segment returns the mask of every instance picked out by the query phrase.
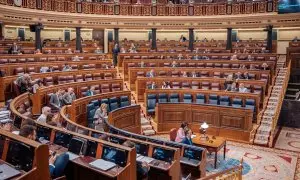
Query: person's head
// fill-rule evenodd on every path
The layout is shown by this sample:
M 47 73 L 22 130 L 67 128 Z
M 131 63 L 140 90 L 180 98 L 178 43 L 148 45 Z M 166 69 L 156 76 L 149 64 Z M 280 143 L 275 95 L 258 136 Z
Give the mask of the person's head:
M 248 58 L 249 59 L 251 59 L 251 55 L 249 53 Z
M 172 65 L 176 65 L 177 64 L 175 60 L 174 62 L 173 60 Z
M 100 48 L 98 47 L 95 49 L 100 50 Z
M 42 108 L 42 114 L 46 115 L 47 117 L 50 113 L 51 115 L 51 108 L 47 106 L 46 106 Z
M 23 75 L 23 76 L 25 80 L 30 80 L 30 75 L 26 73 Z
M 233 79 L 233 75 L 231 74 L 229 74 L 226 79 L 227 80 L 229 81 Z
M 237 55 L 235 54 L 233 55 L 232 56 L 232 60 L 236 60 L 237 59 Z
M 13 42 L 13 45 L 16 46 L 17 45 L 16 42 Z
M 152 69 L 151 68 L 150 73 L 154 73 L 154 69 Z
M 237 72 L 237 76 L 240 76 L 241 74 L 241 72 Z
M 70 94 L 74 93 L 74 89 L 70 87 L 68 89 L 68 93 Z
M 152 85 L 155 85 L 155 82 L 153 80 Z
M 168 84 L 164 81 L 163 80 L 163 85 L 166 86 Z
M 114 47 L 117 48 L 118 46 L 117 42 Z
M 36 49 L 36 53 L 41 53 L 40 49 Z
M 187 76 L 187 72 L 185 71 L 183 71 L 183 76 Z
M 122 145 L 127 147 L 134 148 L 135 147 L 135 143 L 129 140 L 125 141 Z
M 184 132 L 186 137 L 189 138 L 191 138 L 192 133 L 191 129 L 190 129 L 186 127 L 185 129 L 184 127 Z
M 35 126 L 30 125 L 26 125 L 22 127 L 21 128 L 19 134 L 19 135 L 32 140 L 36 140 L 36 130 Z
M 240 83 L 239 88 L 245 88 L 245 87 L 244 83 Z
M 35 126 L 35 122 L 33 120 L 29 119 L 24 119 L 21 124 L 21 128 L 26 125 Z
M 90 91 L 95 91 L 95 86 L 91 86 L 90 89 Z
M 182 122 L 180 127 L 184 129 L 186 127 L 188 127 L 188 123 L 186 122 Z
M 107 104 L 106 103 L 102 103 L 100 107 L 102 111 L 106 111 L 107 109 Z
M 13 128 L 13 126 L 12 121 L 9 121 L 7 122 L 2 125 L 2 129 L 9 132 L 12 132 Z
M 100 141 L 101 140 L 108 141 L 108 135 L 107 134 L 103 134 L 99 136 Z
M 68 48 L 68 51 L 71 52 L 71 48 Z
M 263 68 L 267 68 L 268 67 L 267 63 L 263 63 L 262 66 Z

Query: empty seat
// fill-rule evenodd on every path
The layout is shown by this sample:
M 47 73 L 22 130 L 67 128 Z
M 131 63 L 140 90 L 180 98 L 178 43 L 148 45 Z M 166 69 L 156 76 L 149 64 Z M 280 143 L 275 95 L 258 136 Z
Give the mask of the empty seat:
M 230 104 L 230 98 L 227 96 L 220 96 L 220 105 L 229 106 Z
M 245 107 L 249 109 L 251 109 L 255 111 L 255 100 L 253 99 L 246 99 L 245 102 Z
M 48 58 L 43 57 L 39 58 L 40 63 L 41 62 L 44 62 L 48 60 L 46 59 Z
M 201 71 L 200 73 L 200 77 L 209 77 L 209 73 L 206 71 Z
M 27 69 L 27 73 L 31 74 L 35 73 L 35 68 L 33 67 L 28 67 Z
M 67 77 L 65 76 L 58 76 L 58 84 L 63 84 L 67 82 Z
M 98 80 L 102 79 L 101 74 L 102 73 L 94 73 L 93 75 L 93 79 L 96 80 Z
M 163 103 L 167 102 L 167 94 L 165 93 L 162 93 L 158 94 L 158 101 L 159 103 Z
M 156 67 L 156 63 L 149 63 L 149 67 Z
M 168 76 L 166 75 L 168 74 L 164 71 L 159 71 L 159 76 L 164 77 Z
M 200 83 L 196 81 L 192 81 L 191 86 L 192 89 L 199 89 L 200 85 Z
M 34 58 L 27 58 L 27 62 L 35 62 Z
M 220 63 L 215 63 L 215 68 L 222 68 L 222 64 Z
M 183 98 L 183 102 L 186 103 L 192 103 L 192 95 L 190 94 L 184 94 Z
M 233 69 L 237 69 L 241 66 L 238 64 L 232 64 L 232 67 Z
M 16 68 L 14 70 L 14 75 L 24 74 L 25 72 L 24 68 L 20 67 Z
M 88 104 L 93 104 L 95 109 L 97 110 L 100 106 L 100 104 L 98 100 L 93 100 Z
M 223 68 L 230 68 L 230 64 L 223 64 Z
M 171 74 L 172 77 L 179 77 L 179 71 L 172 71 Z
M 196 63 L 188 63 L 188 67 L 196 67 Z
M 101 92 L 104 93 L 110 92 L 109 84 L 102 84 L 101 87 Z
M 44 81 L 45 86 L 53 85 L 54 84 L 53 79 L 52 77 L 46 77 L 45 76 Z
M 206 63 L 206 68 L 213 68 L 214 66 L 214 64 L 212 63 Z
M 76 83 L 77 82 L 81 82 L 85 80 L 83 80 L 83 75 L 76 75 L 75 78 Z
M 58 57 L 57 60 L 60 61 L 65 61 L 65 57 Z
M 92 85 L 91 88 L 94 87 L 94 93 L 96 94 L 100 94 L 100 85 Z
M 175 89 L 179 89 L 180 87 L 180 83 L 178 82 L 172 82 L 171 85 L 172 88 Z
M 242 99 L 238 98 L 233 98 L 232 102 L 232 106 L 235 107 L 242 107 Z
M 121 91 L 121 85 L 118 83 L 113 83 L 112 86 L 112 91 Z
M 137 77 L 145 77 L 145 72 L 137 72 Z
M 190 83 L 186 82 L 183 82 L 182 85 L 182 89 L 190 89 Z
M 89 60 L 96 60 L 98 58 L 94 57 L 89 57 Z
M 209 104 L 219 105 L 217 104 L 219 104 L 218 99 L 218 95 L 211 94 L 213 95 L 209 95 Z
M 198 63 L 197 66 L 198 67 L 204 68 L 205 66 L 205 64 L 203 63 Z
M 132 67 L 136 67 L 135 63 L 128 63 L 128 68 Z
M 0 64 L 4 64 L 9 62 L 8 61 L 7 59 L 0 59 Z
M 50 57 L 49 56 L 48 61 L 56 61 L 56 57 Z
M 113 79 L 113 77 L 112 73 L 105 73 L 104 75 L 104 79 L 108 80 Z
M 170 63 L 164 63 L 164 67 L 170 67 Z
M 156 102 L 156 95 L 154 94 L 148 94 L 147 97 L 147 114 L 154 114 L 155 110 Z
M 92 74 L 85 74 L 85 81 L 91 81 L 93 79 Z
M 85 86 L 80 88 L 81 96 L 83 97 L 87 96 L 87 93 L 86 93 L 88 89 L 89 88 Z
M 248 75 L 249 79 L 256 79 L 256 74 L 252 73 L 249 73 Z
M 186 67 L 187 66 L 186 63 L 179 63 L 179 66 L 182 67 Z
M 123 107 L 131 105 L 130 104 L 128 96 L 121 96 L 120 99 L 120 107 Z
M 18 62 L 21 63 L 25 63 L 26 61 L 26 59 L 25 58 L 22 58 L 18 59 Z
M 95 112 L 96 110 L 94 104 L 88 104 L 87 107 L 87 114 L 88 124 L 93 124 Z
M 119 105 L 117 97 L 111 97 L 113 98 L 109 98 L 109 101 L 110 111 L 112 111 L 120 107 L 119 106 Z
M 260 94 L 261 94 L 263 90 L 262 86 L 254 85 L 253 88 L 253 93 Z
M 60 71 L 59 67 L 55 65 L 56 66 L 52 66 L 52 72 L 56 72 Z
M 96 69 L 96 65 L 94 64 L 89 64 L 89 69 Z
M 210 82 L 202 82 L 201 85 L 201 89 L 208 90 L 210 89 Z
M 175 93 L 170 94 L 170 95 L 169 99 L 170 97 L 169 102 L 174 103 L 180 102 L 179 101 L 179 94 Z
M 196 94 L 196 103 L 199 104 L 204 104 L 205 102 L 205 95 L 203 94 Z
M 89 69 L 90 67 L 90 66 L 85 64 L 85 65 L 82 66 L 83 69 Z
M 220 83 L 213 82 L 215 83 L 211 83 L 211 90 L 217 91 L 220 90 Z
M 78 69 L 78 65 L 74 64 L 71 65 L 72 70 L 77 70 Z
M 214 72 L 213 75 L 214 78 L 221 78 L 221 73 L 219 72 Z
M 66 78 L 67 83 L 75 82 L 74 79 L 75 78 L 71 75 L 67 76 L 67 80 Z

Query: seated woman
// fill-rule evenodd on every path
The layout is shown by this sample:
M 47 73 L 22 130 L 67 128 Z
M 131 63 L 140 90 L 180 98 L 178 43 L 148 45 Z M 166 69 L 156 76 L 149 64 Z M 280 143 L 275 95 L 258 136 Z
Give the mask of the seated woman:
M 224 86 L 226 90 L 229 90 L 231 86 L 231 85 L 233 82 L 233 75 L 231 74 L 229 75 L 228 75 L 224 83 Z
M 185 136 L 181 142 L 181 143 L 189 145 L 193 145 L 191 137 L 192 133 L 191 129 L 190 129 L 186 127 L 184 130 Z
M 107 104 L 103 103 L 102 103 L 100 107 L 96 110 L 94 117 L 95 121 L 94 119 L 94 123 L 95 129 L 102 131 L 104 131 L 104 126 L 105 126 L 104 122 L 104 118 L 108 117 L 107 116 Z
M 164 89 L 170 89 L 170 86 L 168 82 L 163 81 L 163 84 L 161 88 Z
M 188 128 L 188 123 L 187 122 L 183 122 L 181 125 L 181 126 L 177 131 L 177 133 L 175 141 L 178 142 L 183 142 L 181 141 L 185 138 L 185 134 L 184 130 L 187 126 Z

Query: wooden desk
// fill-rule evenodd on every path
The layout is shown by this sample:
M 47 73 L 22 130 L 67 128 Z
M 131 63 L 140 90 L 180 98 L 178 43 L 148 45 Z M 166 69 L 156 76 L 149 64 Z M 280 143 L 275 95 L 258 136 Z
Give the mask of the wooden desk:
M 225 161 L 226 153 L 226 142 L 225 138 L 217 136 L 214 137 L 217 139 L 213 139 L 212 136 L 210 136 L 208 135 L 209 140 L 208 140 L 201 138 L 200 134 L 197 134 L 195 138 L 192 139 L 193 144 L 194 144 L 201 147 L 206 148 L 209 153 L 210 153 L 214 152 L 215 154 L 214 168 L 218 167 L 217 166 L 217 154 L 220 149 L 224 148 L 224 153 L 223 156 Z M 209 142 L 211 140 L 214 142 Z

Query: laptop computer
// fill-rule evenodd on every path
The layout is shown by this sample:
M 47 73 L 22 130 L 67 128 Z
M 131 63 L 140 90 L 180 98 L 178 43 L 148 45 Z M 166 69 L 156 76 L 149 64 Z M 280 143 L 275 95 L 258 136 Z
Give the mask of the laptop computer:
M 21 174 L 21 172 L 13 168 L 6 164 L 2 164 L 1 166 L 0 164 L 0 179 L 2 180 L 6 180 L 16 176 L 20 174 Z
M 91 165 L 93 167 L 106 171 L 116 166 L 116 164 L 112 162 L 106 161 L 102 159 L 98 159 L 88 164 Z

